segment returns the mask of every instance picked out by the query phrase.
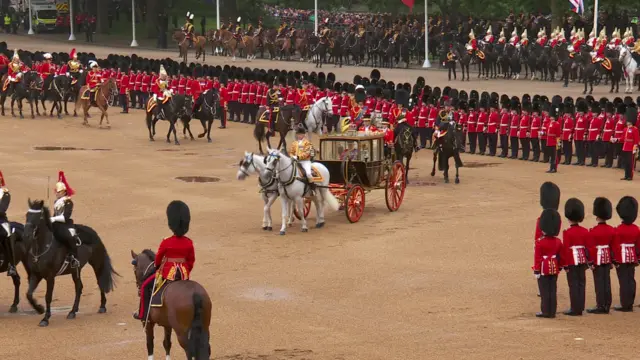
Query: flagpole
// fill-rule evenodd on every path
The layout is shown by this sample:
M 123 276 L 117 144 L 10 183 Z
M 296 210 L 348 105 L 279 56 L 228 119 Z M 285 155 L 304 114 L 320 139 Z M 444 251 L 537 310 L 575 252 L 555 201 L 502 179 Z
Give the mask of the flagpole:
M 424 4 L 425 14 L 424 13 L 425 19 L 425 60 L 422 67 L 425 68 L 430 68 L 431 66 L 430 62 L 428 58 L 429 53 L 428 48 L 428 35 L 429 37 L 428 30 L 429 32 L 428 25 L 428 9 L 427 0 L 425 0 Z
M 595 0 L 594 7 L 594 20 L 593 31 L 596 37 L 598 36 L 597 28 L 598 20 L 598 0 Z
M 315 0 L 314 3 L 314 9 L 315 13 L 314 18 L 314 29 L 316 36 L 318 33 L 318 0 Z

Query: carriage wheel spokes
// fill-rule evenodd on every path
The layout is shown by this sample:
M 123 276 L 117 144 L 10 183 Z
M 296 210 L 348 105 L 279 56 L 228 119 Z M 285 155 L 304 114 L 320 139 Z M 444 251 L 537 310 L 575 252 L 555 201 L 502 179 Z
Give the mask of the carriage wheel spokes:
M 387 208 L 392 212 L 397 211 L 402 203 L 406 187 L 405 170 L 404 166 L 399 160 L 393 163 L 390 174 L 388 175 L 385 190 L 385 197 Z
M 356 184 L 351 187 L 347 193 L 345 200 L 345 213 L 348 220 L 352 223 L 358 222 L 362 216 L 365 206 L 365 194 L 364 190 L 361 186 Z
M 311 206 L 311 199 L 309 198 L 304 198 L 304 218 L 306 219 L 308 216 L 310 212 Z M 302 218 L 301 218 L 297 208 L 294 207 L 294 215 L 298 220 L 302 220 Z

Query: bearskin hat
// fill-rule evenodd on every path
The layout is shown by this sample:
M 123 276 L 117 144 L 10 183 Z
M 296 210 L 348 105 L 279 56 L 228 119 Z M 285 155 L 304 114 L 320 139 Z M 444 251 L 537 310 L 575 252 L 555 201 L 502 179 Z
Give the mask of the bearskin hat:
M 549 236 L 557 236 L 560 231 L 561 222 L 561 218 L 557 210 L 553 209 L 546 209 L 542 211 L 540 216 L 539 225 L 540 229 L 544 235 Z
M 598 197 L 594 200 L 593 207 L 593 215 L 603 220 L 607 220 L 611 219 L 612 215 L 612 206 L 611 201 L 606 198 L 602 197 Z
M 637 120 L 638 112 L 636 107 L 630 106 L 631 107 L 627 107 L 625 115 L 627 124 L 628 123 L 632 123 L 630 124 L 635 125 Z
M 370 74 L 370 78 L 373 79 L 380 80 L 381 74 L 379 70 L 377 69 L 373 69 Z
M 540 204 L 543 209 L 553 209 L 558 210 L 560 202 L 560 189 L 555 183 L 551 182 L 544 182 L 540 188 Z
M 625 196 L 621 198 L 616 207 L 617 214 L 621 219 L 624 224 L 630 224 L 634 223 L 637 217 L 638 211 L 638 204 L 637 200 L 633 197 L 629 196 Z
M 479 95 L 478 91 L 474 90 L 471 90 L 470 95 L 469 93 L 469 98 L 472 99 L 480 100 L 479 99 Z
M 584 205 L 579 199 L 575 198 L 570 198 L 565 204 L 564 213 L 566 218 L 570 221 L 579 223 L 583 221 L 585 214 L 584 209 Z
M 178 200 L 174 200 L 168 205 L 167 209 L 167 213 L 168 225 L 172 232 L 177 236 L 182 236 L 186 235 L 189 230 L 190 220 L 190 211 L 188 206 L 183 202 Z

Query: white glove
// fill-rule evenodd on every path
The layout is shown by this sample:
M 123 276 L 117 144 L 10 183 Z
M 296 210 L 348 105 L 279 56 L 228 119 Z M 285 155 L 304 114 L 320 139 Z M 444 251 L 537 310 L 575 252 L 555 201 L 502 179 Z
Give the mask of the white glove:
M 81 69 L 78 71 L 81 73 L 83 73 L 83 70 Z
M 156 101 L 157 101 L 157 94 L 154 93 L 153 96 L 153 100 Z
M 540 279 L 540 276 L 542 275 L 538 274 L 534 274 L 534 275 L 536 279 Z
M 57 215 L 59 216 L 54 216 L 50 218 L 50 222 L 52 223 L 57 222 L 65 222 L 65 218 L 64 215 Z
M 66 72 L 66 76 L 70 76 L 70 73 L 68 72 Z

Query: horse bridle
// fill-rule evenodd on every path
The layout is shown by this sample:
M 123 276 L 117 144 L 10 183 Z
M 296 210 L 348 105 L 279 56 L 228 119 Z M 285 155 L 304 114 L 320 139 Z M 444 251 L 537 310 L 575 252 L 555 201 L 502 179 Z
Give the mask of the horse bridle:
M 37 241 L 34 241 L 33 246 L 28 246 L 30 247 L 29 252 L 32 257 L 33 257 L 34 263 L 38 263 L 39 259 L 50 251 L 53 247 L 51 243 L 54 241 L 52 237 L 47 245 L 45 250 L 37 255 L 33 251 L 35 246 L 37 254 L 38 250 Z M 41 209 L 40 210 L 28 209 L 28 213 L 36 214 L 40 214 L 39 219 L 41 221 L 45 220 L 44 215 Z M 33 239 L 35 240 L 37 236 L 38 231 L 38 227 L 35 225 L 32 234 Z M 34 225 L 29 222 L 26 222 L 25 225 Z

